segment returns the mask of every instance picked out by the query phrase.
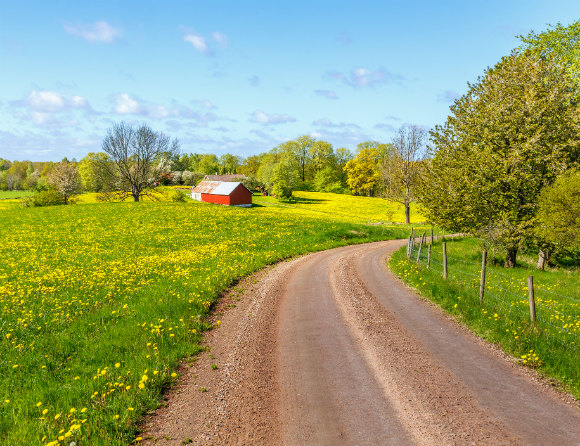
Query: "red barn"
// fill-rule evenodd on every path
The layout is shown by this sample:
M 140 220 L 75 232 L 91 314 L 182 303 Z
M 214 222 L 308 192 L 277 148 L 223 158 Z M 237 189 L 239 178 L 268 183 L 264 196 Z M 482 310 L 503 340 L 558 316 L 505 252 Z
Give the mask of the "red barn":
M 208 181 L 204 180 L 192 189 L 192 198 L 199 201 L 233 206 L 252 207 L 252 192 L 245 187 L 241 182 L 236 182 Z

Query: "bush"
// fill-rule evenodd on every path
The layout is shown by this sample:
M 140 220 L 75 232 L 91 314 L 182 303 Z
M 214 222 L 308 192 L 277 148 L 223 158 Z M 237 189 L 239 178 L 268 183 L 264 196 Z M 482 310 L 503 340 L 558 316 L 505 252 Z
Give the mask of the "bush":
M 45 191 L 41 191 L 34 196 L 26 198 L 22 200 L 22 205 L 25 207 L 40 207 L 47 206 L 62 205 L 66 204 L 65 202 L 65 198 L 56 191 L 54 190 L 47 190 Z M 72 202 L 69 198 L 69 203 L 73 203 Z
M 176 190 L 172 192 L 171 197 L 170 197 L 172 202 L 185 202 L 186 200 L 186 194 L 183 192 L 179 190 Z

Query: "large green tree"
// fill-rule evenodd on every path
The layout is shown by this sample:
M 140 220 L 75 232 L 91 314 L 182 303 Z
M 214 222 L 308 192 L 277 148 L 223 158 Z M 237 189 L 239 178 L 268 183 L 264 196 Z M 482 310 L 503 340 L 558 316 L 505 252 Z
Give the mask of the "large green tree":
M 444 125 L 435 127 L 431 134 L 434 156 L 429 166 L 421 200 L 431 221 L 454 231 L 478 233 L 501 244 L 506 250 L 506 267 L 515 267 L 517 251 L 525 236 L 530 233 L 537 209 L 537 198 L 542 188 L 555 180 L 556 176 L 578 161 L 580 142 L 579 113 L 570 79 L 563 67 L 559 66 L 550 58 L 538 57 L 529 53 L 514 54 L 503 58 L 495 67 L 488 70 L 451 108 L 451 113 Z
M 536 233 L 541 239 L 562 249 L 571 248 L 580 249 L 580 170 L 571 170 L 557 178 L 554 184 L 543 189 L 538 200 L 539 206 L 537 218 Z

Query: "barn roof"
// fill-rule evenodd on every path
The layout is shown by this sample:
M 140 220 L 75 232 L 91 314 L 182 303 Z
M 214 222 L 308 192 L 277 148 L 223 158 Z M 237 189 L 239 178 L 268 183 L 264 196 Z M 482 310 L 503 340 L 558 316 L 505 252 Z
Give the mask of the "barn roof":
M 204 179 L 202 180 L 215 181 L 225 181 L 229 182 L 234 181 L 241 181 L 248 178 L 245 175 L 241 174 L 226 174 L 222 175 L 205 175 Z
M 199 183 L 192 191 L 194 193 L 202 193 L 214 195 L 229 195 L 240 185 L 245 188 L 245 186 L 240 182 L 232 182 L 212 181 L 208 181 L 204 180 Z

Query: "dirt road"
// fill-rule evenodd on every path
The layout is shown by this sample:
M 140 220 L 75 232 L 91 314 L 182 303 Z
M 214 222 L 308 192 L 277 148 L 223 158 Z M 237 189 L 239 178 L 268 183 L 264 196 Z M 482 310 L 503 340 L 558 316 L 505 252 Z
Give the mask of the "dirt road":
M 208 350 L 189 367 L 183 366 L 181 384 L 167 395 L 167 405 L 146 421 L 145 444 L 299 444 L 482 445 L 580 445 L 580 412 L 574 399 L 560 393 L 493 347 L 478 339 L 430 304 L 420 299 L 390 274 L 385 265 L 386 256 L 405 242 L 393 241 L 340 248 L 281 263 L 239 283 L 221 302 L 216 316 L 222 323 L 206 337 Z

